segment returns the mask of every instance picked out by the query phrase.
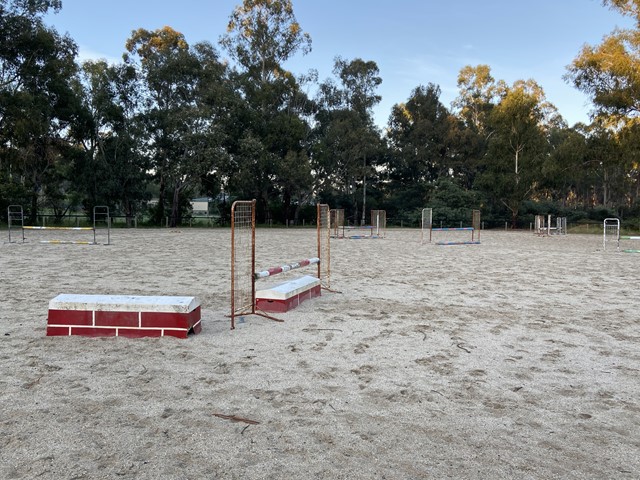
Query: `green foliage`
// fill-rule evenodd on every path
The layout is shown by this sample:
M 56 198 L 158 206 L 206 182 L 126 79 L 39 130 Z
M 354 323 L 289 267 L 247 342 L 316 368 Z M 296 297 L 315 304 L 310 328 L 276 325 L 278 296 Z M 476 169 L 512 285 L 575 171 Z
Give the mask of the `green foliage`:
M 228 66 L 209 42 L 192 43 L 170 27 L 135 30 L 126 43 L 125 62 L 113 65 L 99 61 L 76 65 L 76 43 L 43 23 L 43 14 L 61 9 L 60 0 L 0 0 L 0 207 L 5 217 L 7 204 L 22 204 L 32 217 L 45 208 L 60 217 L 72 209 L 108 205 L 112 212 L 132 219 L 144 211 L 152 193 L 159 199 L 149 210 L 154 224 L 178 225 L 190 215 L 189 197 L 205 194 L 218 200 L 221 222 L 227 222 L 232 199 L 257 199 L 259 223 L 311 223 L 315 215 L 314 204 L 319 201 L 345 210 L 349 224 L 367 223 L 370 208 L 386 208 L 388 224 L 419 226 L 423 207 L 434 207 L 435 222 L 453 226 L 470 224 L 470 209 L 480 208 L 486 226 L 527 228 L 537 213 L 569 217 L 569 221 L 598 222 L 605 216 L 640 219 L 640 110 L 638 0 L 605 0 L 605 4 L 637 21 L 634 29 L 613 31 L 598 47 L 586 46 L 569 68 L 567 78 L 593 99 L 598 115 L 592 123 L 568 128 L 535 80 L 519 80 L 510 85 L 494 78 L 488 65 L 464 66 L 458 76 L 459 93 L 450 110 L 440 102 L 440 87 L 431 83 L 414 87 L 405 103 L 394 105 L 384 133 L 374 124 L 372 109 L 382 100 L 377 91 L 383 79 L 374 60 L 335 58 L 333 77 L 319 83 L 314 72 L 296 75 L 284 67 L 294 55 L 308 52 L 312 42 L 296 20 L 291 0 L 244 0 L 232 13 L 220 43 L 234 63 Z M 313 100 L 305 93 L 316 89 Z
M 433 208 L 433 221 L 434 225 L 441 225 L 447 227 L 455 227 L 460 225 L 467 226 L 471 226 L 471 213 L 473 209 L 479 209 L 480 207 L 477 193 L 463 189 L 450 179 L 442 178 L 436 182 L 431 199 L 427 206 Z
M 135 69 L 126 65 L 109 65 L 103 61 L 85 63 L 82 67 L 82 81 L 78 87 L 85 102 L 85 116 L 76 125 L 73 133 L 82 149 L 75 149 L 71 179 L 74 191 L 81 197 L 85 209 L 90 212 L 97 205 L 106 205 L 114 215 L 125 215 L 129 222 L 141 211 L 143 201 L 148 199 L 146 188 L 150 177 L 148 173 L 149 161 L 139 152 L 142 138 L 142 126 L 136 117 L 139 100 L 139 88 Z
M 154 170 L 159 186 L 159 199 L 154 212 L 155 221 L 160 225 L 165 215 L 165 205 L 170 209 L 170 226 L 180 225 L 184 210 L 180 204 L 187 193 L 199 189 L 199 182 L 206 175 L 223 168 L 226 155 L 220 147 L 225 138 L 225 120 L 222 114 L 227 104 L 225 84 L 225 66 L 219 61 L 216 51 L 208 44 L 200 44 L 190 47 L 183 35 L 167 26 L 152 32 L 142 29 L 135 31 L 127 42 L 127 64 L 136 70 L 142 82 L 143 108 L 139 115 L 150 150 L 150 165 Z
M 454 122 L 448 111 L 440 101 L 440 88 L 432 84 L 416 88 L 407 102 L 393 107 L 389 123 L 388 138 L 391 146 L 396 152 L 392 159 L 390 178 L 401 185 L 416 183 L 427 183 L 449 173 L 454 153 L 452 146 L 452 133 L 454 126 Z
M 5 222 L 7 221 L 7 210 L 10 205 L 18 205 L 23 206 L 29 203 L 30 195 L 29 190 L 25 188 L 25 186 L 8 178 L 5 172 L 0 171 L 0 219 Z
M 243 0 L 242 5 L 236 7 L 231 15 L 227 28 L 227 33 L 221 38 L 221 43 L 244 70 L 263 84 L 270 83 L 284 73 L 282 65 L 299 50 L 307 54 L 311 48 L 311 39 L 308 33 L 303 33 L 295 17 L 291 0 Z
M 75 62 L 76 46 L 73 40 L 44 25 L 41 16 L 50 9 L 60 8 L 60 2 L 50 1 L 17 1 L 3 2 L 0 9 L 0 170 L 6 173 L 5 179 L 11 180 L 18 179 L 24 188 L 30 192 L 29 208 L 31 220 L 35 219 L 40 202 L 48 195 L 50 202 L 57 202 L 62 193 L 59 173 L 62 169 L 68 147 L 65 136 L 68 130 L 80 113 L 80 102 L 72 87 L 77 71 Z
M 490 201 L 503 204 L 511 213 L 511 225 L 515 228 L 521 203 L 533 195 L 542 177 L 541 171 L 544 160 L 548 153 L 548 142 L 545 125 L 546 115 L 546 102 L 541 88 L 531 81 L 526 82 L 518 81 L 511 87 L 505 87 L 498 103 L 492 110 L 488 120 L 493 133 L 488 142 L 487 153 L 481 163 L 482 171 L 476 178 L 475 187 L 483 191 Z
M 313 133 L 314 141 L 312 148 L 312 167 L 316 174 L 316 190 L 323 196 L 351 197 L 343 203 L 350 205 L 345 214 L 352 224 L 366 223 L 367 196 L 379 173 L 376 167 L 383 164 L 386 153 L 377 128 L 373 125 L 372 107 L 380 101 L 380 97 L 374 93 L 381 82 L 378 67 L 374 62 L 357 59 L 350 61 L 337 57 L 334 63 L 334 74 L 339 82 L 331 78 L 321 84 L 317 102 L 320 108 L 316 114 L 316 127 Z

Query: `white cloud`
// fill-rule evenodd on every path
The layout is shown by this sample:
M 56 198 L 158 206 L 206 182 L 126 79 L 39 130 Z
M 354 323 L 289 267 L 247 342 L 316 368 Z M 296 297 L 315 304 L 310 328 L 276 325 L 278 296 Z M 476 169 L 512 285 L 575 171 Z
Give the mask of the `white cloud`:
M 105 60 L 110 64 L 114 64 L 122 62 L 122 59 L 105 54 L 101 52 L 98 52 L 90 48 L 83 45 L 78 45 L 78 60 L 80 63 L 91 60 L 93 61 L 100 60 Z

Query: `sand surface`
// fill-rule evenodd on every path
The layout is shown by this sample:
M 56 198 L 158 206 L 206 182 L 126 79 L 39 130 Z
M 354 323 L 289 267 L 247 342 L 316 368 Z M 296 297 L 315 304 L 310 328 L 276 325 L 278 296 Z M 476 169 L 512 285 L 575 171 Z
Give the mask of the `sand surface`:
M 229 330 L 229 229 L 112 230 L 112 246 L 48 245 L 35 241 L 23 244 L 0 243 L 0 479 L 329 479 L 526 478 L 624 479 L 640 478 L 640 255 L 603 251 L 599 234 L 541 238 L 526 232 L 482 232 L 482 245 L 455 247 L 421 245 L 418 230 L 389 230 L 385 240 L 331 240 L 332 286 L 342 293 L 326 293 L 281 316 L 284 324 L 249 315 Z M 197 296 L 203 307 L 203 332 L 183 340 L 172 338 L 136 339 L 45 336 L 48 301 L 60 293 Z M 316 255 L 314 229 L 258 229 L 257 269 Z M 252 422 L 229 420 L 217 415 L 235 416 Z

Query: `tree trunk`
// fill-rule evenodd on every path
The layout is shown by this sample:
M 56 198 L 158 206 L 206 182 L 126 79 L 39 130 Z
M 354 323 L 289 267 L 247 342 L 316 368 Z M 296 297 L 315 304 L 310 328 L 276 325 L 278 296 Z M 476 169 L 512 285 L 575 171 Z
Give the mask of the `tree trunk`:
M 134 215 L 133 202 L 125 198 L 124 202 L 123 202 L 125 209 L 125 219 L 126 225 L 129 229 L 134 224 L 133 219 L 134 221 Z
M 291 206 L 291 194 L 289 189 L 287 188 L 286 187 L 283 193 L 283 208 L 284 224 L 287 225 L 289 218 L 290 220 Z
M 603 206 L 607 208 L 608 208 L 610 199 L 609 178 L 608 171 L 604 168 L 603 175 Z
M 264 189 L 260 196 L 261 200 L 262 208 L 262 215 L 258 215 L 260 223 L 267 223 L 272 220 L 271 213 L 269 207 L 269 196 L 267 191 Z M 258 209 L 258 214 L 260 213 L 260 209 Z
M 173 190 L 173 194 L 171 211 L 170 222 L 170 227 L 175 228 L 179 226 L 181 222 L 180 196 L 180 185 L 176 184 Z
M 32 189 L 31 200 L 31 210 L 29 214 L 29 221 L 31 225 L 36 225 L 37 220 L 38 208 L 38 188 L 35 182 Z
M 354 211 L 353 218 L 354 225 L 358 225 L 359 211 L 357 197 L 356 192 L 357 194 L 357 188 L 354 187 L 351 192 L 349 192 L 353 200 Z M 352 185 L 356 184 L 355 183 L 355 179 L 351 179 L 353 180 Z
M 162 226 L 165 215 L 164 205 L 164 201 L 166 193 L 166 187 L 163 175 L 160 176 L 159 188 L 158 203 L 156 208 L 155 213 L 154 223 L 159 226 Z

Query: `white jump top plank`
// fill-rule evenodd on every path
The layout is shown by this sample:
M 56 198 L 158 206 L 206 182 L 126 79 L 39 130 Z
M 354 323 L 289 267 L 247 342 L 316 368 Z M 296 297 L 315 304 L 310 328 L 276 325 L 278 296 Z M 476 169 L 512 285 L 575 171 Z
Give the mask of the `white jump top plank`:
M 268 288 L 267 288 L 256 291 L 256 298 L 272 300 L 285 300 L 320 285 L 320 280 L 316 277 L 306 275 Z
M 139 296 L 117 295 L 95 295 L 73 294 L 61 294 L 49 301 L 49 310 L 74 310 L 135 312 L 139 311 L 167 313 L 189 313 L 200 305 L 199 301 L 194 297 L 184 296 Z

